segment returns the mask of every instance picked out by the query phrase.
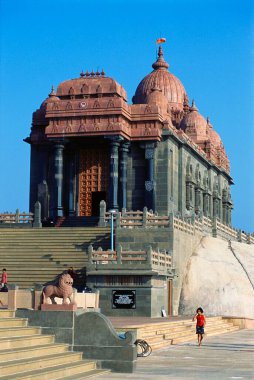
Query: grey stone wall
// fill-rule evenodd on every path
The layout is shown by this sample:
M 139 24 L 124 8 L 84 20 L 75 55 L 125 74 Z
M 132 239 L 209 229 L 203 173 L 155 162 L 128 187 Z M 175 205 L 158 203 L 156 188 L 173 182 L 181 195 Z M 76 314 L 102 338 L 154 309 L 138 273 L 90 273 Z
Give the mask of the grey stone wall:
M 127 228 L 117 228 L 115 231 L 116 246 L 118 244 L 122 245 L 123 250 L 145 250 L 150 244 L 154 250 L 163 250 L 172 251 L 173 245 L 173 234 L 170 228 L 135 228 L 131 229 Z

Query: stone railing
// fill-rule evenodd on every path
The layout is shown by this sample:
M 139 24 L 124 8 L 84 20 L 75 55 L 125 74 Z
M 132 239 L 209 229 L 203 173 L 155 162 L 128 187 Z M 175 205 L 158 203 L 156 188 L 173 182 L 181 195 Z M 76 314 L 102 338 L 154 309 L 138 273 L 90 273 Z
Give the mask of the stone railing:
M 157 252 L 153 251 L 151 246 L 148 247 L 146 251 L 138 250 L 140 251 L 130 250 L 123 250 L 120 244 L 115 251 L 108 250 L 104 252 L 100 247 L 98 250 L 94 250 L 92 244 L 88 248 L 88 257 L 89 263 L 88 268 L 88 272 L 92 270 L 100 271 L 103 270 L 119 270 L 119 268 L 124 269 L 137 270 L 142 268 L 144 270 L 155 270 L 161 273 L 171 272 L 172 268 L 171 256 L 168 251 L 163 251 Z
M 30 212 L 26 213 L 27 212 L 20 212 L 18 208 L 15 213 L 0 213 L 0 227 L 12 227 L 21 226 L 26 227 L 26 226 L 30 227 L 34 227 L 38 228 L 42 227 L 41 218 L 41 205 L 39 201 L 37 201 L 34 206 L 34 213 Z
M 112 217 L 114 222 L 114 227 L 119 228 L 170 228 L 179 230 L 189 234 L 194 235 L 197 231 L 209 234 L 215 237 L 219 236 L 225 239 L 234 240 L 250 244 L 254 244 L 254 234 L 248 234 L 224 224 L 216 218 L 212 219 L 208 217 L 202 216 L 200 217 L 193 215 L 181 218 L 172 213 L 167 216 L 160 216 L 152 211 L 148 211 L 146 207 L 141 211 L 128 211 L 124 210 L 112 213 L 106 211 L 106 203 L 101 200 L 100 207 L 100 213 L 99 226 L 105 226 L 109 224 Z
M 10 224 L 23 223 L 21 224 L 28 223 L 32 223 L 34 214 L 32 213 L 30 213 L 20 212 L 18 208 L 15 213 L 11 213 L 5 212 L 7 213 L 0 213 L 0 223 L 5 224 Z

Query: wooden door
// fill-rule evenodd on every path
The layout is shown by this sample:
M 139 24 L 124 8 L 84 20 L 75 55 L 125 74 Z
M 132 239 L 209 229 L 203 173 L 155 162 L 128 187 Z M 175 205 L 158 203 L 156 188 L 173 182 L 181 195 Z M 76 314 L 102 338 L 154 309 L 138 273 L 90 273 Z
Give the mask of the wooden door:
M 109 159 L 107 150 L 103 149 L 88 149 L 80 151 L 80 159 L 79 182 L 79 216 L 92 216 L 92 210 L 93 193 L 103 192 L 107 193 L 109 181 Z

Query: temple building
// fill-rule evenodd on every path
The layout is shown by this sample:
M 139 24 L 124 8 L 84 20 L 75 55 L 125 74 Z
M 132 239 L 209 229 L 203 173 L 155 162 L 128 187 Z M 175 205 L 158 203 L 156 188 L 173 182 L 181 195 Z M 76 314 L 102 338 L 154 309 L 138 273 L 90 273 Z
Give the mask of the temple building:
M 31 212 L 37 199 L 42 203 L 42 219 L 51 218 L 55 220 L 59 217 L 72 215 L 81 216 L 98 216 L 100 200 L 105 200 L 108 209 L 140 210 L 145 206 L 161 215 L 167 215 L 172 212 L 182 216 L 195 215 L 203 215 L 211 218 L 216 217 L 225 224 L 231 225 L 231 211 L 233 206 L 230 193 L 231 179 L 229 161 L 221 140 L 211 123 L 200 114 L 194 100 L 190 106 L 188 96 L 180 80 L 169 71 L 169 64 L 164 60 L 162 48 L 160 45 L 156 62 L 152 64 L 153 71 L 140 82 L 132 99 L 132 104 L 128 104 L 125 89 L 102 71 L 81 72 L 80 77 L 61 82 L 55 92 L 53 87 L 48 97 L 34 113 L 30 137 L 25 139 L 31 146 L 30 205 Z

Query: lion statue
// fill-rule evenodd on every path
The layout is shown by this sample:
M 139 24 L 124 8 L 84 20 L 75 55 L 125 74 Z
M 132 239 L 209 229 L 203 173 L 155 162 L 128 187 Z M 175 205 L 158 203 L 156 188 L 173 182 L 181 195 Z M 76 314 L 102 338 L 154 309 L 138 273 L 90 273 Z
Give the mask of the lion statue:
M 73 280 L 72 278 L 69 274 L 65 273 L 60 276 L 59 280 L 59 284 L 57 286 L 53 285 L 47 285 L 43 290 L 43 304 L 49 304 L 49 299 L 51 299 L 52 303 L 56 303 L 54 299 L 54 297 L 64 298 L 63 299 L 63 304 L 67 304 L 67 300 L 68 298 L 72 304 L 72 299 L 73 289 L 72 284 L 73 286 Z

